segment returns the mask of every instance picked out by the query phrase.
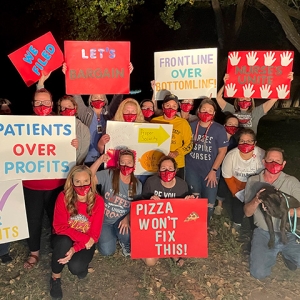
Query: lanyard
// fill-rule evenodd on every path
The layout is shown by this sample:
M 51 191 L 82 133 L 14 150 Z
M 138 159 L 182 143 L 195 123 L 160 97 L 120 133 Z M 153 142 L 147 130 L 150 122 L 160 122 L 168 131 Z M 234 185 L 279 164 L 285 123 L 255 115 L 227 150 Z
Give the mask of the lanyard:
M 201 140 L 200 138 L 199 142 L 204 142 L 204 144 L 206 139 L 210 126 L 212 125 L 213 121 L 211 121 L 205 131 L 204 135 L 202 135 Z M 194 137 L 194 144 L 198 142 L 197 137 L 198 139 L 198 133 L 200 122 L 200 120 L 197 124 Z

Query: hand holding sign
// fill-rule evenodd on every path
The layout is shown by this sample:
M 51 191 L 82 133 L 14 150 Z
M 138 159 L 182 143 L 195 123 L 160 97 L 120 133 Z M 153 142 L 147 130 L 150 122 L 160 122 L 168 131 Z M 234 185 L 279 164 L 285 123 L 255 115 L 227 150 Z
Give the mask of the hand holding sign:
M 268 98 L 269 96 L 272 92 L 273 91 L 270 91 L 271 86 L 266 84 L 264 86 L 263 84 L 260 88 L 261 96 L 261 98 Z
M 244 96 L 244 97 L 251 98 L 251 97 L 255 91 L 256 90 L 252 90 L 254 86 L 249 83 L 247 86 L 247 84 L 243 86 Z
M 246 55 L 247 59 L 247 63 L 250 67 L 251 66 L 255 65 L 258 59 L 257 57 L 256 59 L 257 52 L 252 51 L 252 53 L 250 52 Z
M 234 52 L 229 55 L 230 62 L 232 66 L 236 66 L 239 62 L 241 58 L 242 57 L 238 57 L 239 52 L 238 54 L 238 52 Z
M 290 91 L 286 89 L 289 87 L 288 86 L 283 84 L 280 87 L 280 85 L 277 87 L 276 88 L 278 94 L 278 98 L 280 99 L 284 99 Z
M 229 97 L 233 97 L 237 90 L 236 88 L 235 90 L 235 87 L 236 85 L 232 83 L 229 84 L 229 85 L 224 88 L 226 88 L 227 96 Z
M 276 58 L 274 58 L 275 54 L 276 53 L 271 51 L 264 54 L 264 62 L 265 66 L 271 66 L 276 60 Z
M 285 51 L 287 52 L 283 53 L 280 55 L 281 59 L 281 65 L 283 66 L 287 66 L 289 65 L 292 60 L 293 62 L 293 58 L 290 58 L 292 54 L 292 52 Z

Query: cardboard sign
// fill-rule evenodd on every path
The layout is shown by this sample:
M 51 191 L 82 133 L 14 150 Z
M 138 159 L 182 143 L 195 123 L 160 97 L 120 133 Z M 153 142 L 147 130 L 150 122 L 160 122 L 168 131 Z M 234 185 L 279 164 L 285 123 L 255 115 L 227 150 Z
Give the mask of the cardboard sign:
M 130 223 L 131 231 L 131 258 L 147 258 L 170 257 L 208 257 L 207 224 L 207 199 L 164 199 L 159 201 L 151 200 L 135 201 L 131 203 Z
M 162 156 L 167 155 L 170 151 L 170 147 L 173 125 L 167 124 L 136 123 L 112 121 L 107 121 L 107 127 L 106 132 L 110 137 L 110 141 L 105 146 L 106 152 L 111 158 L 106 167 L 113 167 L 117 165 L 118 157 L 118 150 L 124 148 L 128 148 L 135 151 L 136 157 L 136 165 L 134 175 L 150 175 L 157 172 L 157 166 L 159 161 Z
M 154 53 L 155 77 L 156 84 L 155 93 L 156 99 L 162 100 L 166 94 L 175 94 L 180 99 L 196 99 L 204 96 L 208 97 L 210 96 L 215 97 L 217 92 L 217 48 L 207 48 L 205 49 L 198 49 L 188 50 L 172 51 L 158 52 Z
M 0 139 L 2 142 L 1 146 L 0 165 L 0 178 L 11 179 L 45 179 L 66 178 L 69 171 L 75 164 L 76 158 L 76 150 L 71 144 L 72 139 L 76 138 L 75 127 L 75 117 L 59 116 L 48 116 L 44 117 L 38 116 L 0 116 Z
M 289 73 L 292 72 L 294 53 L 293 51 L 240 51 L 238 52 L 229 52 L 228 58 L 227 71 L 229 75 L 229 79 L 226 81 L 224 95 L 226 97 L 241 97 L 254 98 L 273 99 L 277 98 L 282 99 L 288 99 L 290 96 L 290 89 L 291 81 L 288 77 Z
M 65 61 L 67 65 L 66 78 L 66 90 L 67 94 L 129 94 L 129 82 L 130 46 L 130 42 L 86 41 L 65 41 L 64 45 L 65 53 Z
M 23 191 L 22 182 L 21 180 L 15 180 L 13 181 L 0 181 L 0 244 L 19 240 L 24 239 L 29 237 L 28 230 L 26 214 Z
M 43 71 L 47 74 L 52 71 L 60 67 L 64 61 L 63 54 L 50 31 L 42 36 L 27 44 L 9 55 L 8 56 L 20 74 L 27 86 L 29 86 L 33 84 L 39 80 L 42 74 L 41 72 Z

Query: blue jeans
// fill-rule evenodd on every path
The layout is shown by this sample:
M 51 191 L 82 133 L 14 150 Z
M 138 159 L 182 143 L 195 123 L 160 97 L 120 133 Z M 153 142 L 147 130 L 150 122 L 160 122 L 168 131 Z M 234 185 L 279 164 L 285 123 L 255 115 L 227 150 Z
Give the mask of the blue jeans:
M 189 194 L 199 193 L 199 197 L 202 198 L 207 198 L 208 200 L 208 221 L 209 221 L 213 214 L 214 207 L 216 199 L 218 189 L 218 185 L 215 187 L 206 186 L 207 182 L 207 180 L 203 180 L 206 178 L 201 176 L 200 176 L 191 171 L 186 169 L 185 175 L 185 179 L 188 185 L 189 190 Z
M 251 245 L 250 262 L 250 274 L 257 279 L 262 279 L 270 275 L 272 267 L 275 265 L 277 255 L 280 251 L 284 257 L 294 263 L 299 269 L 300 265 L 300 244 L 296 243 L 296 238 L 292 233 L 287 233 L 288 243 L 285 245 L 281 243 L 281 234 L 278 232 L 275 233 L 275 245 L 273 249 L 269 249 L 268 244 L 270 236 L 268 231 L 266 231 L 260 228 L 256 228 L 254 231 Z
M 9 249 L 10 243 L 3 243 L 5 244 L 0 244 L 0 256 L 4 255 L 9 253 Z
M 98 247 L 101 254 L 105 256 L 112 255 L 116 250 L 116 244 L 117 240 L 124 245 L 126 249 L 130 252 L 130 231 L 128 228 L 128 233 L 122 234 L 121 235 L 120 230 L 118 227 L 120 222 L 125 216 L 118 220 L 113 224 L 107 224 L 103 223 L 101 234 L 98 243 Z

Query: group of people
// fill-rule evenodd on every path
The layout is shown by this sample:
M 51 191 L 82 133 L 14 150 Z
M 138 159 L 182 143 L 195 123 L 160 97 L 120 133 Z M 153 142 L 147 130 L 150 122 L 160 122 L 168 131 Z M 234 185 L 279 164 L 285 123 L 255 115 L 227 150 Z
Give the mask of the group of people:
M 83 278 L 89 273 L 89 264 L 93 257 L 96 244 L 101 255 L 113 255 L 119 242 L 123 256 L 130 257 L 130 202 L 137 199 L 194 198 L 208 198 L 208 226 L 213 213 L 222 214 L 222 201 L 231 197 L 233 226 L 239 231 L 244 216 L 253 217 L 255 225 L 250 258 L 250 272 L 254 277 L 261 279 L 269 275 L 272 267 L 275 263 L 277 253 L 281 251 L 290 269 L 300 267 L 300 246 L 296 242 L 296 237 L 290 234 L 288 244 L 282 245 L 278 237 L 276 248 L 268 249 L 268 230 L 257 205 L 261 203 L 259 193 L 252 195 L 251 185 L 257 181 L 267 182 L 300 200 L 300 184 L 297 179 L 284 173 L 285 160 L 281 148 L 272 148 L 266 151 L 256 146 L 256 133 L 259 119 L 267 113 L 277 99 L 268 100 L 263 105 L 256 107 L 253 98 L 237 98 L 232 106 L 222 98 L 224 86 L 218 93 L 216 102 L 208 97 L 203 98 L 194 116 L 191 112 L 194 108 L 194 99 L 186 99 L 179 101 L 176 95 L 167 94 L 162 102 L 162 109 L 158 109 L 156 99 L 145 99 L 140 103 L 132 98 L 123 99 L 123 95 L 114 95 L 110 103 L 104 94 L 90 94 L 87 107 L 80 95 L 64 95 L 57 103 L 57 115 L 76 117 L 76 138 L 69 141 L 76 150 L 76 166 L 72 168 L 66 179 L 23 180 L 23 185 L 29 233 L 28 243 L 30 254 L 24 264 L 25 269 L 35 268 L 39 262 L 40 242 L 44 209 L 53 227 L 51 242 L 53 250 L 51 266 L 52 270 L 50 295 L 57 299 L 62 298 L 61 275 L 63 267 L 67 264 L 70 271 L 79 278 Z M 119 150 L 117 167 L 104 169 L 104 165 L 110 158 L 105 152 L 105 146 L 111 138 L 106 132 L 106 120 L 113 120 L 123 122 L 147 122 L 173 125 L 170 150 L 158 163 L 158 173 L 152 176 L 135 176 L 136 150 L 126 148 Z M 43 86 L 50 74 L 43 74 L 37 85 L 32 104 L 34 114 L 42 117 L 54 115 L 52 94 Z M 214 120 L 218 105 L 227 115 L 223 126 Z M 0 255 L 3 262 L 9 261 L 8 244 L 1 244 Z M 154 266 L 158 258 L 144 258 L 145 265 Z M 174 262 L 181 267 L 185 261 L 179 257 L 173 257 Z M 63 72 L 68 68 L 64 63 Z M 133 69 L 131 64 L 129 68 L 131 73 Z

